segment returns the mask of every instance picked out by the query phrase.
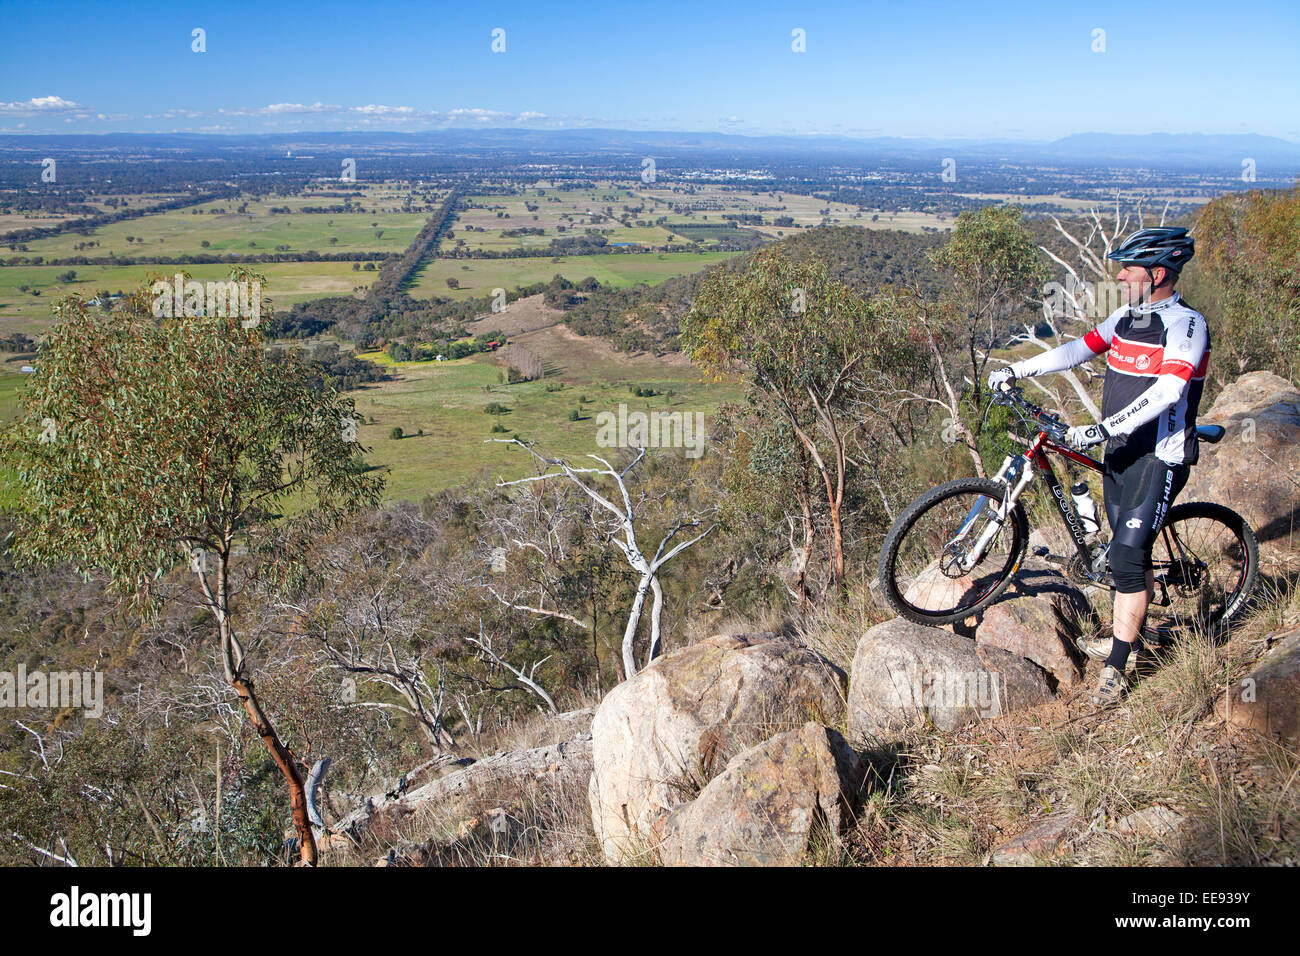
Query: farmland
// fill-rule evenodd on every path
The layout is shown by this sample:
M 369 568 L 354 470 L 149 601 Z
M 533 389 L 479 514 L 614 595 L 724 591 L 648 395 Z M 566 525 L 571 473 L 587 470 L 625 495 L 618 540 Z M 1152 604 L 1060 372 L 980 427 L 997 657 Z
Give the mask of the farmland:
M 652 284 L 674 276 L 696 272 L 735 254 L 724 252 L 683 252 L 672 253 L 618 253 L 578 256 L 483 259 L 435 259 L 423 266 L 411 291 L 412 296 L 423 297 L 436 295 L 463 298 L 490 295 L 495 287 L 509 289 L 518 286 L 547 281 L 558 274 L 574 282 L 591 276 L 604 285 L 620 288 L 640 283 Z M 447 278 L 455 278 L 459 288 L 447 288 Z
M 362 422 L 357 437 L 370 451 L 367 460 L 388 470 L 387 498 L 415 500 L 468 480 L 520 477 L 533 471 L 524 451 L 489 440 L 513 438 L 538 442 L 547 453 L 572 456 L 615 453 L 597 446 L 597 415 L 625 403 L 631 410 L 703 413 L 707 424 L 722 402 L 740 399 L 740 389 L 733 384 L 707 382 L 687 363 L 621 355 L 602 340 L 582 338 L 555 326 L 522 335 L 515 341 L 542 357 L 548 373 L 544 380 L 506 385 L 501 382 L 504 365 L 499 356 L 481 355 L 449 362 L 389 364 L 398 378 L 352 392 Z M 635 397 L 630 391 L 634 385 L 657 392 L 653 397 Z M 509 409 L 499 414 L 486 413 L 492 404 Z M 390 438 L 394 426 L 403 429 L 403 438 Z M 492 432 L 494 424 L 505 430 Z
M 231 266 L 223 264 L 155 264 L 131 266 L 79 266 L 71 268 L 76 277 L 73 281 L 61 281 L 57 278 L 70 270 L 62 266 L 19 266 L 0 268 L 0 332 L 24 332 L 33 335 L 50 324 L 50 307 L 62 295 L 74 293 L 90 298 L 105 290 L 114 293 L 134 287 L 156 273 L 168 278 L 179 272 L 187 272 L 195 279 L 206 281 L 225 278 Z M 259 263 L 253 267 L 268 278 L 267 299 L 277 308 L 286 308 L 296 302 L 324 295 L 348 295 L 357 287 L 366 287 L 376 274 L 372 271 L 354 271 L 351 262 L 303 262 Z

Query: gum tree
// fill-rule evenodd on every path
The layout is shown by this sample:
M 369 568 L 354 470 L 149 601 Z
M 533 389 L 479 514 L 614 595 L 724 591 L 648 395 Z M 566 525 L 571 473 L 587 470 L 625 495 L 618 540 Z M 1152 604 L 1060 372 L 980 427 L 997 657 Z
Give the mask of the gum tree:
M 240 317 L 185 316 L 155 319 L 152 294 L 143 289 L 125 298 L 110 314 L 92 310 L 76 296 L 64 300 L 24 395 L 24 414 L 3 436 L 3 448 L 17 475 L 16 529 L 12 547 L 18 562 L 66 565 L 107 576 L 110 589 L 147 616 L 156 611 L 155 582 L 179 564 L 194 573 L 198 604 L 211 614 L 226 680 L 286 780 L 302 863 L 314 864 L 316 856 L 299 760 L 280 738 L 256 691 L 250 662 L 236 633 L 232 602 L 253 573 L 273 578 L 301 571 L 313 529 L 335 523 L 347 513 L 378 502 L 383 479 L 365 472 L 352 418 L 352 404 L 292 357 L 267 351 L 257 328 L 244 328 Z M 277 524 L 275 510 L 289 505 L 304 517 Z M 240 272 L 235 279 L 260 282 L 260 277 Z
M 843 583 L 845 570 L 842 517 L 850 459 L 847 452 L 848 410 L 857 395 L 875 387 L 901 356 L 905 342 L 895 331 L 884 328 L 876 308 L 854 289 L 830 275 L 824 263 L 813 259 L 793 261 L 776 246 L 755 253 L 746 270 L 719 270 L 707 274 L 682 325 L 682 341 L 694 361 L 712 375 L 738 369 L 747 375 L 758 414 L 771 413 L 783 421 L 814 467 L 829 514 L 832 591 Z
M 950 423 L 968 448 L 978 475 L 985 474 L 979 451 L 986 397 L 983 385 L 992 348 L 1002 339 L 1009 319 L 1025 308 L 1048 274 L 1032 236 L 1023 223 L 1020 207 L 987 205 L 978 210 L 961 212 L 947 242 L 930 256 L 944 283 L 944 293 L 936 302 L 917 302 L 916 319 L 924 327 L 930 344 L 940 401 L 949 411 Z M 965 379 L 969 392 L 962 388 Z

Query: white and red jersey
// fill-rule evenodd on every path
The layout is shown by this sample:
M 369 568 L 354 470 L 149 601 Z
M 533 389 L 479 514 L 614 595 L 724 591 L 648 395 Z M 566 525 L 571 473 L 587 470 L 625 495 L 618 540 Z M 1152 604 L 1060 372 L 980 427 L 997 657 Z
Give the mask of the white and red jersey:
M 1109 451 L 1138 455 L 1152 452 L 1169 464 L 1191 464 L 1197 460 L 1196 418 L 1210 354 L 1210 341 L 1204 317 L 1187 306 L 1177 293 L 1158 302 L 1118 309 L 1081 339 L 1075 340 L 1044 354 L 1012 366 L 1018 378 L 1067 369 L 1107 352 L 1107 369 L 1102 398 L 1102 423 L 1110 437 Z

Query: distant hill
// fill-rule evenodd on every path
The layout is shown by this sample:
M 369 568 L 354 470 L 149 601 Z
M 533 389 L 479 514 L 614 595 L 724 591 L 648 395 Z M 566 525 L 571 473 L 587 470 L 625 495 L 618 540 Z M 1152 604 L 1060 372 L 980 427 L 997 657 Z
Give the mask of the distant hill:
M 1300 143 L 1257 134 L 1120 134 L 1085 132 L 1050 141 L 994 139 L 948 139 L 891 137 L 859 138 L 829 135 L 755 136 L 719 132 L 645 131 L 596 128 L 553 129 L 496 128 L 492 129 L 448 129 L 416 132 L 334 131 L 263 134 L 192 134 L 16 135 L 0 136 L 0 147 L 26 150 L 41 146 L 101 149 L 155 147 L 194 149 L 235 146 L 296 151 L 350 147 L 460 149 L 621 155 L 643 149 L 676 154 L 725 152 L 735 158 L 750 154 L 801 156 L 834 155 L 840 159 L 881 157 L 926 159 L 946 155 L 1013 161 L 1049 160 L 1071 164 L 1113 163 L 1127 165 L 1238 165 L 1244 157 L 1300 173 Z

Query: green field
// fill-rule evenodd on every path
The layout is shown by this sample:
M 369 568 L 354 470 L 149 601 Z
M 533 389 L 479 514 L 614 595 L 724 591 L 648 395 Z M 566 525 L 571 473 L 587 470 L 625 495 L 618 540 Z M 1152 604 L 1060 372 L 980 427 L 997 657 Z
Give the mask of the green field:
M 486 259 L 435 259 L 423 266 L 419 272 L 410 294 L 415 297 L 448 296 L 459 299 L 491 295 L 494 288 L 510 288 L 549 281 L 556 273 L 572 281 L 594 276 L 602 285 L 620 288 L 642 283 L 653 284 L 674 276 L 693 273 L 737 254 L 732 252 L 678 253 L 647 252 L 581 256 Z M 461 288 L 450 290 L 445 281 L 449 277 L 456 277 Z
M 50 325 L 50 307 L 63 295 L 77 292 L 88 298 L 105 289 L 113 293 L 130 289 L 143 283 L 149 275 L 157 273 L 169 278 L 179 271 L 188 272 L 193 278 L 204 281 L 226 278 L 231 268 L 228 264 L 160 265 L 143 266 L 25 266 L 0 268 L 0 332 L 21 331 L 31 333 Z M 378 273 L 352 270 L 352 262 L 298 262 L 253 264 L 252 268 L 267 277 L 263 303 L 272 302 L 277 309 L 286 309 L 296 302 L 328 295 L 349 295 L 355 287 L 368 286 Z M 70 269 L 76 273 L 77 280 L 66 284 L 56 278 Z M 30 287 L 26 293 L 19 290 L 22 284 Z M 32 290 L 39 290 L 42 295 L 32 296 Z
M 385 498 L 414 500 L 472 479 L 517 478 L 533 472 L 530 458 L 520 449 L 487 440 L 516 437 L 539 441 L 548 454 L 575 456 L 617 453 L 596 444 L 599 411 L 616 411 L 622 402 L 631 410 L 704 413 L 706 430 L 721 402 L 740 399 L 741 390 L 732 385 L 707 382 L 690 366 L 621 366 L 616 360 L 575 362 L 560 391 L 545 390 L 555 379 L 509 385 L 499 383 L 501 368 L 485 355 L 443 363 L 399 363 L 393 367 L 401 378 L 350 393 L 363 420 L 357 437 L 370 451 L 367 460 L 388 470 Z M 629 392 L 629 383 L 675 393 L 640 399 Z M 492 415 L 484 411 L 491 402 L 509 407 L 508 414 Z M 408 436 L 398 440 L 388 437 L 396 425 Z M 580 421 L 569 421 L 570 411 L 582 408 Z M 505 434 L 490 431 L 498 422 L 510 431 Z
M 16 416 L 18 409 L 18 395 L 23 381 L 28 376 L 8 371 L 0 371 L 0 427 L 4 427 Z M 13 501 L 13 483 L 16 479 L 16 474 L 8 462 L 0 462 L 0 508 Z
M 358 439 L 369 451 L 367 461 L 387 471 L 386 500 L 413 500 L 475 479 L 516 478 L 532 472 L 528 457 L 522 450 L 486 440 L 515 437 L 540 441 L 546 452 L 570 456 L 616 454 L 616 449 L 597 446 L 597 413 L 626 404 L 629 411 L 703 412 L 706 431 L 721 402 L 739 400 L 742 392 L 735 384 L 706 382 L 691 365 L 663 363 L 648 357 L 630 360 L 598 340 L 557 341 L 528 344 L 547 359 L 548 376 L 542 381 L 505 385 L 500 382 L 502 367 L 488 354 L 442 363 L 384 363 L 398 378 L 350 392 L 359 413 Z M 7 422 L 15 412 L 18 392 L 26 376 L 0 371 L 0 422 Z M 11 499 L 13 474 L 0 465 L 0 506 Z M 653 388 L 662 394 L 640 399 L 630 392 L 630 384 Z M 484 411 L 491 402 L 510 408 L 507 414 L 491 415 Z M 391 439 L 393 426 L 400 426 L 408 437 Z M 569 421 L 570 411 L 581 408 L 581 419 Z M 504 434 L 490 431 L 497 422 L 509 430 Z
M 51 257 L 182 255 L 273 252 L 308 253 L 355 252 L 402 253 L 428 219 L 428 213 L 387 211 L 338 214 L 272 213 L 270 208 L 332 205 L 342 200 L 307 196 L 290 198 L 278 197 L 247 201 L 246 213 L 235 212 L 242 200 L 224 200 L 114 223 L 93 230 L 89 236 L 71 232 L 25 243 L 26 251 L 17 254 Z M 89 248 L 77 249 L 89 241 L 97 243 Z M 0 252 L 16 254 L 5 246 Z

